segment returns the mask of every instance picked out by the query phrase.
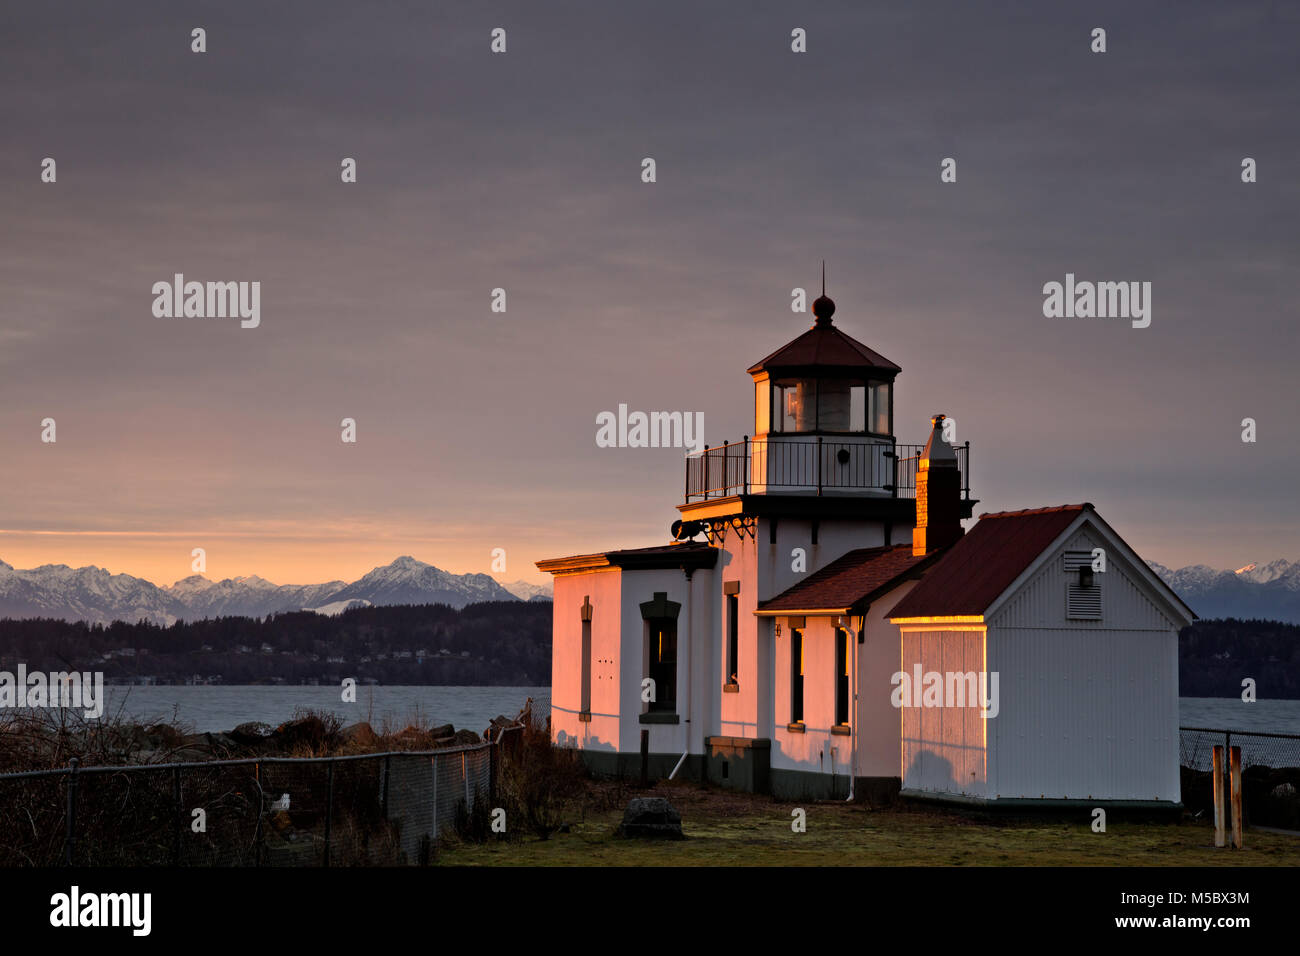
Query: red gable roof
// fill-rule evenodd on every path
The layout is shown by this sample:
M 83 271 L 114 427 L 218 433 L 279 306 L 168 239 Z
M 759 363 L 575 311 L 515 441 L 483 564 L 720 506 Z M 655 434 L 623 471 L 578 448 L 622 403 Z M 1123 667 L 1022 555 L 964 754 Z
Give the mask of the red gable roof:
M 899 366 L 828 323 L 818 324 L 746 370 L 751 374 L 766 370 L 775 372 L 820 369 L 848 369 L 875 370 L 891 378 L 902 370 Z
M 1094 510 L 1090 503 L 987 514 L 932 567 L 921 582 L 893 609 L 890 618 L 969 615 L 981 615 L 1012 583 L 1085 509 Z
M 760 604 L 757 611 L 768 614 L 779 611 L 797 612 L 818 610 L 845 611 L 864 601 L 868 602 L 920 568 L 922 564 L 931 561 L 936 555 L 913 557 L 911 545 L 852 550 L 780 594 Z

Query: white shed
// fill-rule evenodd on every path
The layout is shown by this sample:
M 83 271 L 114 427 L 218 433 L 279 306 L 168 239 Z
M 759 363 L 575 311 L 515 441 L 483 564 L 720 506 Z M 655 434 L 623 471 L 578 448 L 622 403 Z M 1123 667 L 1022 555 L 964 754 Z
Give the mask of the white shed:
M 1178 746 L 1178 632 L 1196 616 L 1094 510 L 1086 504 L 983 515 L 977 525 L 949 550 L 890 615 L 901 631 L 901 665 L 894 697 L 902 715 L 900 762 L 903 794 L 955 801 L 997 804 L 1063 802 L 1176 806 L 1181 803 Z

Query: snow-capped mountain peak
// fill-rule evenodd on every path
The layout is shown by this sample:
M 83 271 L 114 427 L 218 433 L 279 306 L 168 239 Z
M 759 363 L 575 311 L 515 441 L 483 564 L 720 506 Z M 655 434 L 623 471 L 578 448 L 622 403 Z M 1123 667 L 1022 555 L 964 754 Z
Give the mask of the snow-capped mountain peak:
M 52 617 L 96 623 L 145 619 L 168 624 L 179 618 L 190 620 L 226 616 L 262 617 L 269 614 L 310 609 L 333 613 L 364 605 L 443 603 L 458 607 L 481 601 L 512 601 L 519 598 L 487 574 L 452 574 L 407 555 L 373 570 L 352 584 L 339 580 L 312 585 L 278 585 L 254 574 L 215 581 L 195 573 L 165 588 L 127 574 L 115 574 L 94 565 L 73 570 L 68 565 L 48 565 L 20 571 L 0 561 L 0 618 Z
M 1261 566 L 1253 562 L 1235 570 L 1217 570 L 1202 564 L 1172 570 L 1155 562 L 1147 563 L 1202 618 L 1234 617 L 1241 619 L 1257 618 L 1300 623 L 1300 563 L 1279 559 Z

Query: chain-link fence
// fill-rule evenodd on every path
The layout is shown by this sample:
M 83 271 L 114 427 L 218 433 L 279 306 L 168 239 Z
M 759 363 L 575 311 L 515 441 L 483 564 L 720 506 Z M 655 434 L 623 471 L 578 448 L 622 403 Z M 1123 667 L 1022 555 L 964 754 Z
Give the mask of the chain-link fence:
M 1243 771 L 1248 766 L 1274 768 L 1300 768 L 1300 735 L 1292 734 L 1253 732 L 1219 729 L 1180 727 L 1180 762 L 1183 767 L 1209 772 L 1212 768 L 1212 750 L 1215 745 L 1240 746 Z
M 326 758 L 258 758 L 205 762 L 112 767 L 79 767 L 0 775 L 0 866 L 101 865 L 301 866 L 426 864 L 440 835 L 455 824 L 458 811 L 492 799 L 499 750 L 511 745 L 514 728 L 502 728 L 491 742 L 446 749 Z
M 1213 801 L 1212 763 L 1214 746 L 1224 746 L 1225 764 L 1230 747 L 1241 747 L 1243 806 L 1246 823 L 1300 831 L 1300 735 L 1203 728 L 1182 727 L 1180 731 L 1180 756 L 1183 805 L 1196 815 L 1212 813 Z

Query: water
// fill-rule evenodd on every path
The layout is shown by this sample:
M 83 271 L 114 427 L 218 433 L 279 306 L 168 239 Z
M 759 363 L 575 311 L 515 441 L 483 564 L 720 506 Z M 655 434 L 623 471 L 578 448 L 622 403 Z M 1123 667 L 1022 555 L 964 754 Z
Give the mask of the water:
M 1180 726 L 1275 733 L 1300 734 L 1300 700 L 1259 700 L 1253 703 L 1246 703 L 1237 698 L 1179 698 Z
M 481 733 L 495 715 L 515 716 L 529 696 L 542 704 L 534 710 L 542 716 L 549 712 L 550 687 L 358 686 L 356 704 L 342 704 L 337 686 L 167 686 L 109 686 L 107 713 L 115 713 L 120 705 L 124 715 L 141 720 L 179 720 L 200 732 L 228 730 L 248 720 L 276 725 L 290 718 L 297 706 L 335 712 L 347 723 L 367 720 L 378 729 L 386 715 L 398 730 L 410 723 L 417 713 L 434 723 L 449 723 Z M 1300 700 L 1262 700 L 1249 705 L 1236 698 L 1180 698 L 1180 726 L 1300 734 Z
M 247 721 L 259 721 L 275 726 L 291 718 L 297 707 L 336 713 L 347 724 L 368 720 L 378 732 L 387 717 L 393 730 L 400 730 L 414 722 L 417 715 L 433 724 L 453 723 L 457 729 L 469 729 L 481 734 L 495 715 L 516 716 L 530 696 L 544 705 L 533 709 L 544 717 L 549 711 L 550 687 L 384 686 L 357 686 L 357 703 L 344 703 L 338 686 L 224 686 L 161 685 L 157 686 L 107 686 L 105 716 L 119 714 L 138 721 L 176 721 L 199 732 L 227 731 Z

